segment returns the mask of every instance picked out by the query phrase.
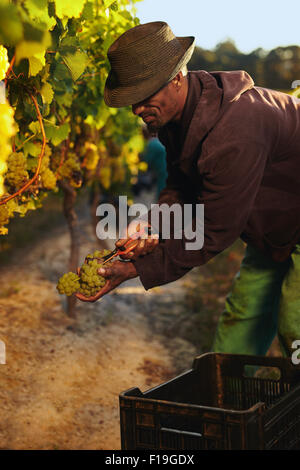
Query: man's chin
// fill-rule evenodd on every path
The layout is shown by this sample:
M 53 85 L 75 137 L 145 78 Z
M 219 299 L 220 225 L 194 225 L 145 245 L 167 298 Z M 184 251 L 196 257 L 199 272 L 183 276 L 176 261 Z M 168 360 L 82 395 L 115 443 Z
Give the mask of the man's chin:
M 145 124 L 147 125 L 148 132 L 151 134 L 157 134 L 157 133 L 159 130 L 161 126 L 155 125 L 154 123 Z

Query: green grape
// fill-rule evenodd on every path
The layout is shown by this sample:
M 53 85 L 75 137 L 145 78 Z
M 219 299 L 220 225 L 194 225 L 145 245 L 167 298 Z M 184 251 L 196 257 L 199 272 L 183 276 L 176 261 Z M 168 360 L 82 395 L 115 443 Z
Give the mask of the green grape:
M 45 169 L 45 170 L 41 172 L 41 178 L 42 184 L 45 189 L 54 190 L 56 187 L 56 178 L 53 172 L 48 168 Z
M 5 225 L 9 222 L 9 211 L 6 205 L 2 205 L 1 207 L 0 205 L 0 226 Z
M 96 250 L 93 254 L 92 257 L 97 258 L 102 258 L 106 256 L 110 253 L 110 250 L 106 249 L 105 249 L 101 251 L 100 250 Z
M 70 296 L 74 293 L 78 291 L 80 287 L 80 283 L 79 276 L 72 272 L 71 272 L 64 274 L 59 280 L 57 285 L 57 289 L 60 294 L 67 294 L 65 295 Z
M 76 292 L 83 294 L 87 297 L 93 296 L 106 284 L 106 279 L 98 274 L 98 271 L 102 264 L 99 260 L 110 253 L 110 250 L 97 250 L 92 254 L 88 254 L 86 257 L 86 262 L 80 267 L 80 276 L 70 272 L 63 275 L 58 282 L 57 289 L 60 294 L 65 294 L 69 296 Z M 106 266 L 112 263 L 108 262 Z
M 70 181 L 71 186 L 76 187 L 80 187 L 82 183 L 82 176 L 80 163 L 75 153 L 70 152 L 60 168 L 59 167 L 58 173 L 60 178 L 66 179 Z
M 28 176 L 26 159 L 22 153 L 13 152 L 9 156 L 7 162 L 8 169 L 5 178 L 5 183 L 9 186 L 18 189 L 28 180 Z

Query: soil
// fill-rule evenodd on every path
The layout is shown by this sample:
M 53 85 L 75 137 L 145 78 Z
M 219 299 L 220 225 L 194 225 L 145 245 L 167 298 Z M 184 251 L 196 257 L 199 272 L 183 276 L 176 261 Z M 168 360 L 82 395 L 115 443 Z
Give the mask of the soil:
M 190 368 L 195 357 L 208 350 L 218 317 L 223 308 L 225 297 L 242 257 L 242 250 L 221 254 L 219 260 L 201 268 L 201 273 L 194 270 L 176 282 L 146 291 L 138 279 L 130 280 L 94 304 L 77 302 L 75 320 L 66 315 L 66 297 L 58 294 L 56 287 L 58 278 L 67 271 L 70 241 L 66 225 L 60 224 L 46 235 L 18 250 L 0 270 L 0 338 L 6 345 L 6 364 L 0 364 L 0 397 L 1 409 L 0 432 L 0 449 L 36 449 L 77 449 L 120 450 L 119 394 L 134 386 L 143 391 L 156 386 Z M 80 265 L 86 255 L 99 248 L 86 211 L 80 214 L 81 251 Z M 275 344 L 269 353 L 277 356 L 278 348 Z M 114 242 L 110 240 L 110 248 L 114 248 Z M 24 231 L 28 222 L 24 220 Z
M 66 227 L 60 226 L 38 242 L 20 251 L 0 271 L 1 284 L 0 297 L 0 339 L 6 343 L 6 364 L 0 364 L 0 394 L 1 410 L 0 433 L 0 449 L 120 449 L 119 393 L 136 386 L 143 391 L 159 384 L 191 367 L 192 361 L 197 353 L 195 346 L 185 339 L 168 335 L 168 325 L 172 326 L 181 313 L 180 300 L 184 294 L 183 280 L 146 292 L 140 282 L 135 279 L 123 284 L 113 292 L 94 304 L 78 302 L 76 320 L 66 316 L 66 299 L 55 291 L 57 280 L 67 269 L 69 249 L 69 237 Z M 99 247 L 84 217 L 81 222 L 81 263 L 86 254 Z

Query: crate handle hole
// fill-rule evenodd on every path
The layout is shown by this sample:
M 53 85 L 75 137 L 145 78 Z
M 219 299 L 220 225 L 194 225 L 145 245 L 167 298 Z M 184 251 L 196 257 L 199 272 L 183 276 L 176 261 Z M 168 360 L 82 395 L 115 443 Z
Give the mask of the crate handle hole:
M 244 368 L 243 372 L 243 376 L 247 378 L 253 377 L 257 378 L 275 380 L 280 380 L 281 378 L 281 372 L 279 368 L 278 367 L 266 366 L 249 365 L 245 365 Z

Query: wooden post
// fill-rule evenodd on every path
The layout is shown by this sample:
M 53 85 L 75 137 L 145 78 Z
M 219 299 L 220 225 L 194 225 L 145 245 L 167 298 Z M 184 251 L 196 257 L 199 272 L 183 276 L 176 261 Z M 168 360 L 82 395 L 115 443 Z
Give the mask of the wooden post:
M 76 272 L 76 270 L 79 265 L 79 258 L 80 236 L 79 230 L 78 219 L 74 208 L 77 194 L 75 189 L 71 187 L 68 182 L 60 180 L 59 184 L 63 191 L 64 192 L 63 209 L 69 229 L 71 242 L 69 262 L 69 271 Z M 67 298 L 67 315 L 75 319 L 76 315 L 76 299 L 75 295 L 71 295 L 73 296 Z

